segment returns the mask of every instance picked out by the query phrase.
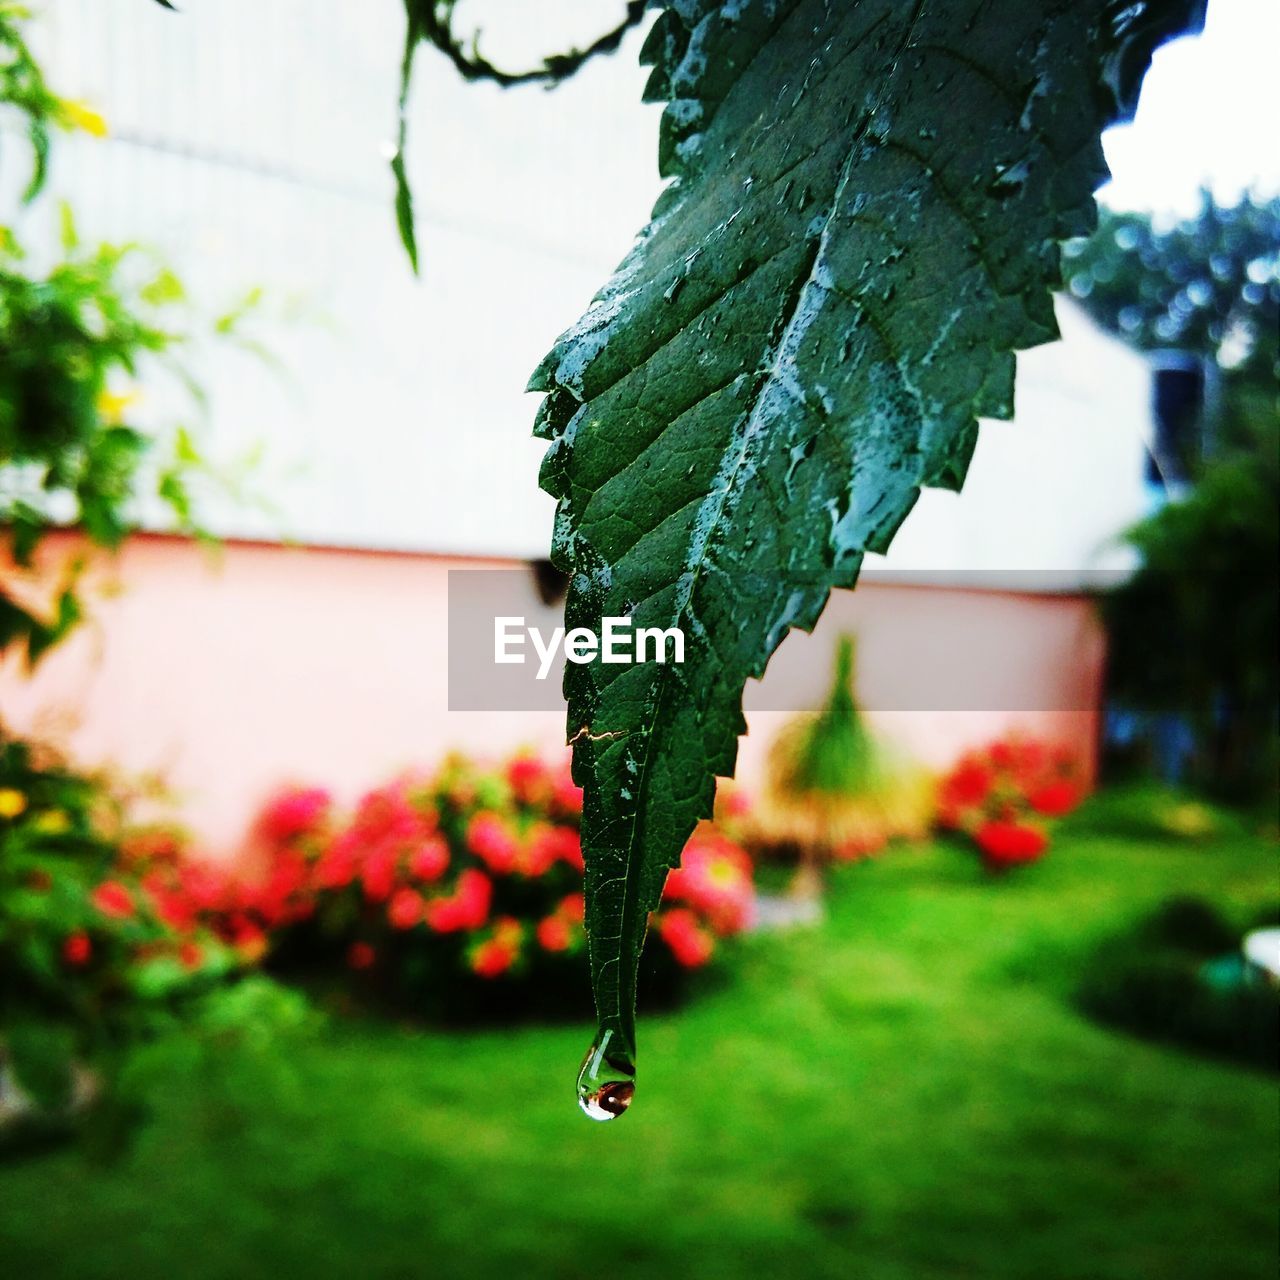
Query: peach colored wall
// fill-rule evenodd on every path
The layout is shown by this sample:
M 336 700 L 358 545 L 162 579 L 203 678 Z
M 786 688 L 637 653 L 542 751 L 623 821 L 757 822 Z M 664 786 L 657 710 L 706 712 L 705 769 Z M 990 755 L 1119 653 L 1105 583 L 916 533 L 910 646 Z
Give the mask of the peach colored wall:
M 171 789 L 181 814 L 212 853 L 235 850 L 258 803 L 283 781 L 329 785 L 342 800 L 406 767 L 430 765 L 451 747 L 494 756 L 525 742 L 550 751 L 564 741 L 562 712 L 450 712 L 447 708 L 446 571 L 462 567 L 516 567 L 514 562 L 235 543 L 211 552 L 179 539 L 145 536 L 133 539 L 110 567 L 93 570 L 89 623 L 27 678 L 12 657 L 0 666 L 0 714 L 11 729 L 52 739 L 82 764 L 158 773 Z M 796 706 L 817 702 L 829 677 L 834 637 L 847 628 L 859 634 L 859 687 L 902 706 L 901 672 L 940 659 L 937 647 L 919 652 L 924 635 L 956 637 L 943 648 L 962 669 L 993 668 L 1002 678 L 1000 710 L 872 710 L 872 721 L 928 763 L 939 766 L 1011 725 L 1071 742 L 1092 762 L 1104 645 L 1087 601 L 1071 597 L 1045 597 L 872 584 L 833 600 L 813 637 L 794 633 L 779 651 L 761 694 L 783 681 Z M 749 709 L 750 732 L 742 742 L 739 775 L 748 786 L 758 779 L 769 740 L 786 713 Z M 50 555 L 67 555 L 76 544 L 68 537 L 51 540 Z M 530 614 L 537 611 L 530 575 Z

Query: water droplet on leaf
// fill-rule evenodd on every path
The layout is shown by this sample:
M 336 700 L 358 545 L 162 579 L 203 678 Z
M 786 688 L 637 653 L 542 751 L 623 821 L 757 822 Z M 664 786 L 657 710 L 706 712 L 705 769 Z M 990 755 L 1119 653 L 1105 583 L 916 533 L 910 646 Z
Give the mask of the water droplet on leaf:
M 631 1104 L 635 1090 L 635 1070 L 631 1055 L 613 1030 L 601 1030 L 585 1056 L 577 1078 L 577 1092 L 580 1109 L 590 1118 L 601 1122 L 611 1120 L 624 1113 Z

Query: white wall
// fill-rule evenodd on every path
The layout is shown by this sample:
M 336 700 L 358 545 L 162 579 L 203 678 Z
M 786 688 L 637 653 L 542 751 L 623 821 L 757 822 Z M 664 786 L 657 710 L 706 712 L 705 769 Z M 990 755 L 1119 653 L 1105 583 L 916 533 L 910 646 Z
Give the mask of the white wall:
M 263 322 L 264 340 L 290 372 L 285 380 L 242 358 L 217 357 L 200 369 L 214 396 L 214 452 L 229 459 L 260 438 L 270 443 L 256 486 L 272 498 L 274 514 L 223 506 L 211 522 L 220 532 L 359 546 L 530 556 L 546 554 L 552 504 L 535 486 L 542 446 L 528 435 L 537 400 L 522 393 L 526 377 L 559 331 L 578 315 L 644 221 L 656 192 L 656 108 L 640 105 L 639 35 L 555 92 L 464 84 L 431 49 L 420 54 L 410 159 L 422 218 L 423 279 L 412 281 L 393 229 L 384 146 L 391 135 L 402 17 L 398 0 L 188 0 L 176 15 L 146 0 L 51 0 L 41 43 L 55 86 L 100 108 L 112 128 L 111 140 L 69 139 L 59 145 L 54 188 L 74 199 L 85 234 L 156 242 L 213 311 L 253 284 L 268 290 L 267 315 L 301 309 L 302 323 Z M 1060 308 L 1066 343 L 1021 355 L 1016 423 L 984 426 L 965 495 L 926 494 L 900 534 L 887 566 L 900 572 L 1090 568 L 1103 542 L 1142 512 L 1140 436 L 1147 421 L 1145 368 L 1066 305 Z M 621 4 L 587 0 L 485 0 L 486 48 L 495 59 L 520 65 L 598 34 L 621 14 Z M 154 395 L 141 411 L 164 417 L 166 398 Z

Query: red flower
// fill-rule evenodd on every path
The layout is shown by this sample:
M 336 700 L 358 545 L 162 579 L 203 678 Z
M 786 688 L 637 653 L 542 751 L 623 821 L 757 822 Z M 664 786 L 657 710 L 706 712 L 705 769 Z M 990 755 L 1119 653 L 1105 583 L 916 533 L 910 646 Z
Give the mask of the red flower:
M 242 960 L 248 963 L 255 963 L 264 956 L 268 948 L 268 939 L 262 929 L 248 921 L 239 921 L 231 931 L 230 942 Z
M 553 915 L 542 920 L 537 926 L 536 935 L 539 945 L 548 952 L 563 952 L 569 948 L 571 941 L 571 932 L 569 924 L 560 915 Z
M 199 968 L 203 962 L 204 955 L 203 950 L 198 943 L 189 940 L 182 943 L 178 951 L 178 958 L 183 967 L 188 970 L 194 970 Z
M 269 839 L 278 843 L 284 843 L 315 830 L 327 816 L 332 800 L 329 792 L 319 788 L 289 790 L 270 802 L 259 819 L 260 829 Z
M 1048 844 L 1048 837 L 1039 828 L 1013 821 L 990 821 L 983 824 L 976 833 L 975 838 L 987 861 L 994 866 L 1007 866 L 1034 861 L 1043 854 Z
M 512 759 L 506 767 L 507 780 L 513 795 L 518 803 L 528 806 L 544 803 L 550 792 L 550 780 L 546 766 L 534 755 L 521 754 Z
M 566 896 L 561 902 L 557 910 L 557 914 L 563 915 L 566 919 L 576 923 L 583 923 L 585 912 L 585 902 L 584 895 L 580 893 L 574 893 Z
M 1065 778 L 1044 784 L 1032 792 L 1028 799 L 1031 806 L 1036 812 L 1049 817 L 1058 817 L 1070 812 L 1079 804 L 1081 797 L 1080 788 L 1073 782 Z
M 98 911 L 112 919 L 125 919 L 133 917 L 135 913 L 135 906 L 133 898 L 128 889 L 117 881 L 105 881 L 94 889 L 91 895 L 91 901 Z
M 697 913 L 706 918 L 716 932 L 725 935 L 738 932 L 748 925 L 754 906 L 754 892 L 751 863 L 744 850 L 717 833 L 700 830 L 690 841 L 683 852 L 681 866 L 669 875 L 664 895 L 667 899 L 684 901 Z
M 195 926 L 196 907 L 187 897 L 160 881 L 152 873 L 143 879 L 142 888 L 155 914 L 164 923 L 177 932 L 186 932 Z
M 943 782 L 939 791 L 940 819 L 945 826 L 958 826 L 963 823 L 966 810 L 976 809 L 983 805 L 989 797 L 994 781 L 992 770 L 979 759 L 966 756 Z
M 425 903 L 421 895 L 414 890 L 407 888 L 401 888 L 392 895 L 387 911 L 388 921 L 394 929 L 407 930 L 419 923 L 423 918 Z
M 319 889 L 334 890 L 344 888 L 352 883 L 359 869 L 359 834 L 349 830 L 336 840 L 321 856 L 315 868 L 314 875 L 315 884 Z
M 481 927 L 488 917 L 492 894 L 492 882 L 482 873 L 471 868 L 462 872 L 452 894 L 427 903 L 425 913 L 426 923 L 437 932 L 457 932 Z
M 559 813 L 570 816 L 580 814 L 582 810 L 583 792 L 573 781 L 568 764 L 555 777 L 552 784 L 551 807 Z
M 369 969 L 375 963 L 376 957 L 375 949 L 368 942 L 358 941 L 352 943 L 347 952 L 346 961 L 350 968 L 357 971 Z
M 700 927 L 693 912 L 685 908 L 674 908 L 664 912 L 657 921 L 659 935 L 671 950 L 678 963 L 687 968 L 697 968 L 707 963 L 714 951 L 714 944 L 710 935 Z
M 62 957 L 65 963 L 74 967 L 80 967 L 88 963 L 92 954 L 92 945 L 89 935 L 81 930 L 70 935 L 65 939 L 62 949 Z
M 379 902 L 387 900 L 395 887 L 397 866 L 396 850 L 385 845 L 371 850 L 366 853 L 361 874 L 361 879 L 365 896 L 370 902 Z
M 429 882 L 439 879 L 447 869 L 449 864 L 449 848 L 444 839 L 438 836 L 430 836 L 414 849 L 410 856 L 408 865 L 410 873 L 418 879 Z
M 520 847 L 504 820 L 496 813 L 482 812 L 475 815 L 469 824 L 466 837 L 468 847 L 494 874 L 506 874 L 516 869 L 520 856 Z
M 495 923 L 492 936 L 479 944 L 471 953 L 470 962 L 473 971 L 483 978 L 494 978 L 509 970 L 518 959 L 524 931 L 519 921 L 512 917 L 500 917 Z

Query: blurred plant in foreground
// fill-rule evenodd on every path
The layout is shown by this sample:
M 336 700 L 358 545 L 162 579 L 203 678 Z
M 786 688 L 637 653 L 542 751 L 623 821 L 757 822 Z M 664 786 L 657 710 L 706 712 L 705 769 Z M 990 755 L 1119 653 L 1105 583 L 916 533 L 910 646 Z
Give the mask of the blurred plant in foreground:
M 36 562 L 43 538 L 54 528 L 75 527 L 91 545 L 114 550 L 139 520 L 161 521 L 188 533 L 199 533 L 193 481 L 227 488 L 231 482 L 203 461 L 195 433 L 204 411 L 205 394 L 179 357 L 190 352 L 201 328 L 174 273 L 137 244 L 83 246 L 70 209 L 63 205 L 52 227 L 40 229 L 40 244 L 59 243 L 55 259 L 43 252 L 37 266 L 0 213 L 0 650 L 21 645 L 31 665 L 72 630 L 83 614 L 77 587 L 86 557 L 76 551 L 61 566 Z M 21 33 L 28 11 L 0 1 L 0 126 L 18 119 L 36 157 L 23 203 L 33 202 L 45 184 L 51 127 L 76 128 L 105 137 L 106 123 L 87 106 L 62 100 L 49 89 Z M 143 427 L 144 386 L 165 388 L 180 420 Z M 253 295 L 212 325 L 214 335 L 236 337 L 238 325 L 258 300 Z
M 797 891 L 813 891 L 819 863 L 848 860 L 878 852 L 890 839 L 923 839 L 932 826 L 934 807 L 933 783 L 927 772 L 907 761 L 871 735 L 854 697 L 854 641 L 843 635 L 838 646 L 834 681 L 822 711 L 798 717 L 782 729 L 771 751 L 767 784 L 759 804 L 745 822 L 751 844 L 763 851 L 798 858 Z
M 987 867 L 999 871 L 1038 860 L 1049 848 L 1048 822 L 1072 812 L 1085 796 L 1075 758 L 1068 750 L 1019 736 L 1009 736 L 981 750 L 966 754 L 940 783 L 938 793 L 938 820 L 942 827 L 962 832 L 973 838 Z
M 125 1086 L 133 1056 L 141 1045 L 178 1026 L 198 1033 L 202 1023 L 226 1031 L 228 1006 L 220 1004 L 230 980 L 241 975 L 242 957 L 206 929 L 176 929 L 129 852 L 119 807 L 101 781 L 70 771 L 57 758 L 0 734 L 0 1139 L 30 1123 L 57 1126 L 89 1113 L 118 1127 L 120 1116 L 137 1109 Z

